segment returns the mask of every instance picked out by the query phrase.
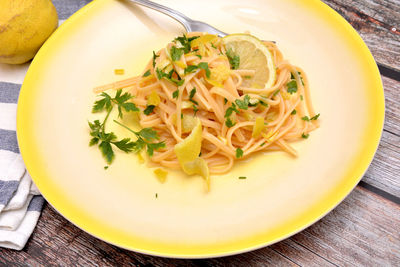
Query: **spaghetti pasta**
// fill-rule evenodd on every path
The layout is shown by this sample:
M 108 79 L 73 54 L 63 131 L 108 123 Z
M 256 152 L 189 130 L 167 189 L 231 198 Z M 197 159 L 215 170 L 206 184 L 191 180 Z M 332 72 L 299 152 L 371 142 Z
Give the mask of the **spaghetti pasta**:
M 273 62 L 276 67 L 276 80 L 272 87 L 264 87 L 247 82 L 257 73 L 254 69 L 242 69 L 226 48 L 221 38 L 204 33 L 194 32 L 178 38 L 156 53 L 147 65 L 141 75 L 110 84 L 95 88 L 94 92 L 100 92 L 105 90 L 126 88 L 134 97 L 131 101 L 144 112 L 140 112 L 140 126 L 153 128 L 165 143 L 165 147 L 156 150 L 150 160 L 156 165 L 171 169 L 182 169 L 173 148 L 185 139 L 196 125 L 195 121 L 200 120 L 202 127 L 202 140 L 200 157 L 206 162 L 211 174 L 220 174 L 228 172 L 233 166 L 236 160 L 248 157 L 259 151 L 285 151 L 291 155 L 298 156 L 295 150 L 289 143 L 306 137 L 319 126 L 318 117 L 313 108 L 310 96 L 309 85 L 305 71 L 285 60 L 275 42 L 263 42 L 272 55 Z M 235 55 L 238 61 L 240 55 Z

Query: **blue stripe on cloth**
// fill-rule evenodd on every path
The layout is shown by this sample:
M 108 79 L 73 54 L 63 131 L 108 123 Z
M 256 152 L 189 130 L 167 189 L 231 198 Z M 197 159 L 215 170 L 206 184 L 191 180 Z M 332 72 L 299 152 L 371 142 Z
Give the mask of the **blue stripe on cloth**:
M 19 84 L 10 83 L 4 82 L 0 82 L 0 102 L 3 103 L 17 103 L 18 98 L 21 85 Z
M 17 140 L 16 131 L 15 131 L 0 129 L 0 150 L 6 150 L 11 151 L 17 153 L 19 153 L 19 149 Z
M 44 198 L 42 196 L 38 195 L 35 196 L 34 195 L 27 209 L 27 211 L 36 211 L 41 212 L 41 211 L 43 207 L 44 202 Z
M 4 181 L 0 180 L 0 204 L 4 205 L 4 206 L 8 204 L 8 203 L 15 193 L 18 187 L 19 183 L 19 181 L 12 180 L 10 181 Z
M 90 2 L 92 1 L 90 0 L 67 0 L 69 1 L 61 0 L 54 0 L 52 1 L 57 10 L 59 19 L 63 20 L 68 18 L 77 11 L 84 6 Z

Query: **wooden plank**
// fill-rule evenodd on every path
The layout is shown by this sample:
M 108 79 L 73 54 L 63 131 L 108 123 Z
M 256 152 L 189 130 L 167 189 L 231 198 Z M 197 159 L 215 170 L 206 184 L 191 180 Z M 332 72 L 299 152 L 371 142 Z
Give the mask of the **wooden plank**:
M 371 164 L 363 179 L 363 181 L 370 184 L 395 196 L 400 197 L 400 181 L 399 177 L 400 173 L 400 93 L 400 82 L 386 77 L 382 76 L 382 80 L 385 92 L 385 119 L 384 130 L 379 147 Z
M 329 214 L 317 223 L 289 239 L 265 248 L 243 254 L 221 258 L 198 260 L 185 260 L 154 257 L 124 250 L 101 241 L 87 234 L 67 221 L 47 205 L 34 233 L 26 248 L 20 252 L 0 248 L 0 265 L 17 266 L 21 264 L 35 266 L 39 265 L 76 266 L 181 266 L 239 266 L 248 265 L 311 266 L 360 265 L 364 266 L 375 265 L 395 265 L 400 263 L 400 235 L 398 231 L 400 224 L 400 207 L 362 188 L 356 188 L 345 201 Z
M 382 82 L 384 87 L 385 99 L 385 123 L 384 128 L 385 130 L 394 134 L 400 136 L 400 82 L 386 77 L 382 76 Z
M 400 137 L 388 132 L 384 131 L 382 137 L 380 144 L 373 160 L 370 166 L 362 180 L 367 183 L 372 185 L 397 197 L 400 197 L 400 178 L 399 180 L 400 172 Z
M 340 266 L 346 265 L 359 266 L 400 266 L 400 207 L 392 202 L 386 200 L 358 186 L 339 206 L 317 223 L 296 235 L 291 238 L 329 261 Z
M 400 70 L 400 4 L 398 0 L 322 0 L 339 13 L 354 27 L 364 40 L 370 49 L 377 62 L 390 68 Z

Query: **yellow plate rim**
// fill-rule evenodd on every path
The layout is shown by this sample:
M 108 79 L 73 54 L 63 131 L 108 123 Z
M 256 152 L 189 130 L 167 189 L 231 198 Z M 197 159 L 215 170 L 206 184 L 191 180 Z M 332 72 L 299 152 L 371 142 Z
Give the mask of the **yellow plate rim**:
M 75 212 L 68 210 L 68 203 L 53 197 L 45 190 L 52 185 L 42 183 L 40 177 L 43 172 L 36 162 L 32 136 L 24 132 L 25 125 L 30 122 L 29 101 L 34 92 L 29 89 L 35 78 L 35 74 L 41 69 L 41 61 L 47 58 L 47 53 L 53 49 L 52 45 L 57 43 L 57 38 L 70 28 L 70 33 L 79 28 L 74 22 L 88 11 L 103 0 L 97 0 L 88 4 L 73 15 L 63 23 L 42 47 L 32 62 L 20 91 L 17 112 L 17 137 L 20 150 L 28 171 L 44 198 L 64 217 L 79 228 L 100 239 L 111 244 L 130 250 L 150 255 L 174 258 L 209 258 L 233 255 L 261 248 L 283 240 L 305 229 L 323 217 L 343 201 L 346 196 L 354 189 L 365 173 L 373 158 L 379 144 L 383 128 L 385 112 L 385 103 L 382 83 L 379 71 L 371 52 L 353 27 L 342 17 L 327 5 L 319 0 L 309 0 L 302 3 L 309 8 L 318 10 L 319 15 L 340 26 L 340 31 L 349 36 L 347 40 L 360 49 L 360 53 L 367 64 L 368 71 L 372 80 L 371 88 L 376 88 L 372 91 L 374 98 L 374 111 L 375 117 L 371 119 L 368 128 L 370 137 L 363 151 L 356 160 L 357 161 L 336 189 L 326 195 L 322 201 L 313 205 L 307 213 L 298 219 L 297 223 L 279 227 L 284 229 L 283 234 L 270 234 L 269 238 L 261 234 L 256 237 L 250 237 L 246 240 L 229 245 L 229 247 L 216 250 L 212 247 L 207 250 L 197 251 L 186 251 L 183 246 L 170 249 L 156 243 L 152 244 L 151 248 L 143 244 L 129 244 L 118 239 L 118 235 L 112 231 L 99 231 L 102 226 L 95 225 L 85 217 L 72 216 Z

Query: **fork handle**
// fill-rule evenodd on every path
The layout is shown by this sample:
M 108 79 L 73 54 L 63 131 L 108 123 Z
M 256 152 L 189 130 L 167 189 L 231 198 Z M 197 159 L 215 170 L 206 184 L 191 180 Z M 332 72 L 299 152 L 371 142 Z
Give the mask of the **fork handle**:
M 177 11 L 157 3 L 151 2 L 153 1 L 143 0 L 128 0 L 130 1 L 138 4 L 155 10 L 165 14 L 169 16 L 177 21 L 183 25 L 186 31 L 190 31 L 191 30 L 190 23 L 193 22 L 192 20 L 183 14 Z

